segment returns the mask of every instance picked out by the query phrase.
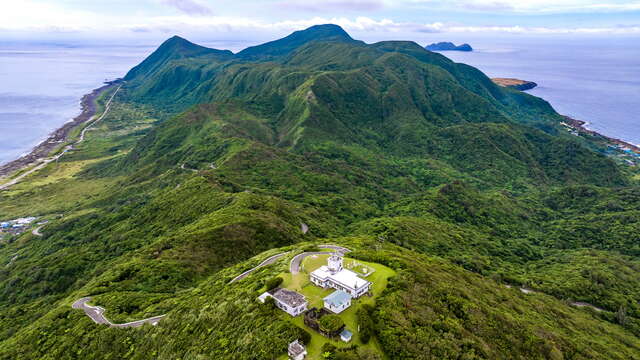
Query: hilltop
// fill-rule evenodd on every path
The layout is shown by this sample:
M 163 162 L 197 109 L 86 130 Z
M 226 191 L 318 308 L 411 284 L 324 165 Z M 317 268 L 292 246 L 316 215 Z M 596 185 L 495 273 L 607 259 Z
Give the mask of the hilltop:
M 72 152 L 0 194 L 0 219 L 34 215 L 49 221 L 38 236 L 29 231 L 1 242 L 0 256 L 0 358 L 172 358 L 269 359 L 285 357 L 288 343 L 313 330 L 256 300 L 275 275 L 293 284 L 286 271 L 293 256 L 325 243 L 351 248 L 350 257 L 385 270 L 390 276 L 361 315 L 370 330 L 371 342 L 353 341 L 358 348 L 339 343 L 328 355 L 337 359 L 417 358 L 524 359 L 598 358 L 625 359 L 640 357 L 640 279 L 640 246 L 634 236 L 640 229 L 640 190 L 631 170 L 607 155 L 603 144 L 567 133 L 561 116 L 544 100 L 516 90 L 499 86 L 477 69 L 429 51 L 412 41 L 360 42 L 335 25 L 319 25 L 238 53 L 199 46 L 179 37 L 171 38 L 128 74 L 104 117 Z M 116 325 L 164 315 L 155 325 L 146 324 L 139 328 L 114 328 L 96 324 L 73 304 L 86 297 L 105 310 L 104 316 Z M 315 334 L 308 345 L 315 351 L 322 348 L 322 335 Z M 107 90 L 97 101 L 101 112 L 114 90 Z M 273 260 L 237 281 L 230 281 L 269 259 Z

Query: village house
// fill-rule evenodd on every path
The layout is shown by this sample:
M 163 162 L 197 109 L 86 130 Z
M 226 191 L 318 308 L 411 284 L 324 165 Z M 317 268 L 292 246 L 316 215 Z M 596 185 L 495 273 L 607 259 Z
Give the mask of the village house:
M 324 303 L 324 307 L 328 310 L 336 314 L 338 314 L 350 307 L 352 297 L 347 293 L 341 290 L 337 290 L 332 293 L 323 299 Z
M 288 355 L 291 360 L 303 360 L 307 354 L 306 348 L 304 346 L 299 340 L 296 340 L 288 345 Z
M 368 292 L 371 283 L 361 278 L 354 272 L 343 268 L 343 257 L 337 254 L 332 254 L 328 259 L 328 263 L 313 271 L 310 275 L 311 282 L 318 286 L 325 288 L 332 288 L 343 291 L 348 294 L 353 298 L 358 298 Z
M 273 290 L 265 292 L 258 297 L 258 300 L 263 303 L 269 297 L 273 298 L 276 306 L 290 315 L 295 316 L 299 315 L 306 311 L 308 303 L 303 295 L 294 291 L 282 288 L 278 288 Z

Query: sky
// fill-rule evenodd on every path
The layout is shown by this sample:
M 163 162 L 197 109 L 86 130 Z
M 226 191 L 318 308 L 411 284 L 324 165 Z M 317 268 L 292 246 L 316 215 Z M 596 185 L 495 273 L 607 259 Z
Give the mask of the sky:
M 315 24 L 336 23 L 359 39 L 408 39 L 429 37 L 472 38 L 476 36 L 511 36 L 528 35 L 551 36 L 640 36 L 640 0 L 323 0 L 241 0 L 229 1 L 207 0 L 0 0 L 0 39 L 102 39 L 114 41 L 163 39 L 176 34 L 195 40 L 268 40 Z

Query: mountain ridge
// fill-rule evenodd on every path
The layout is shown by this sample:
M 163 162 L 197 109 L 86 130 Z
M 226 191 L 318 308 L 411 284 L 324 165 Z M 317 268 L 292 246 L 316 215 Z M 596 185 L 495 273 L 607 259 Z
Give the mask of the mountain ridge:
M 109 112 L 75 151 L 0 195 L 0 219 L 34 215 L 47 222 L 40 237 L 28 231 L 0 244 L 0 358 L 12 358 L 177 358 L 262 359 L 285 358 L 287 343 L 300 338 L 308 346 L 310 359 L 378 360 L 383 358 L 548 359 L 640 358 L 640 277 L 640 248 L 633 234 L 640 232 L 639 187 L 632 168 L 624 167 L 596 141 L 563 133 L 562 119 L 545 100 L 496 85 L 479 70 L 428 51 L 411 41 L 390 41 L 368 44 L 345 37 L 336 26 L 322 27 L 318 38 L 307 33 L 251 50 L 246 57 L 204 48 L 174 36 L 139 65 L 116 95 Z M 359 311 L 345 317 L 355 337 L 349 345 L 323 337 L 301 321 L 255 300 L 277 276 L 285 279 L 282 285 L 305 292 L 292 282 L 288 267 L 292 257 L 327 243 L 349 247 L 349 258 L 387 268 L 391 275 L 377 284 L 374 297 L 354 302 Z M 100 326 L 70 305 L 89 295 L 113 322 L 122 323 L 166 314 L 157 325 L 123 329 Z M 230 280 L 279 253 L 287 254 L 236 282 Z M 590 302 L 603 311 L 571 307 L 573 301 Z

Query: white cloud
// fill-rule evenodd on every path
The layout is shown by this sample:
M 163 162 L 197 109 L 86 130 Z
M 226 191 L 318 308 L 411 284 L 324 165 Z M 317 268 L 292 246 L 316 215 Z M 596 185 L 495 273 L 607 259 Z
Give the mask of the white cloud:
M 3 0 L 0 4 L 0 28 L 11 30 L 33 30 L 64 31 L 81 31 L 94 27 L 96 23 L 99 23 L 99 18 L 95 13 L 69 9 L 49 3 L 40 1 L 30 0 L 11 1 Z
M 640 34 L 640 22 L 624 26 L 570 27 L 536 26 L 520 26 L 516 24 L 509 26 L 481 26 L 433 21 L 427 23 L 400 21 L 386 18 L 376 19 L 368 17 L 315 17 L 278 21 L 266 21 L 250 17 L 219 16 L 207 15 L 195 8 L 191 8 L 191 13 L 196 12 L 198 17 L 187 14 L 159 16 L 119 16 L 72 10 L 40 0 L 21 0 L 20 2 L 4 1 L 0 4 L 0 29 L 19 31 L 62 32 L 94 32 L 107 34 L 138 33 L 154 34 L 179 33 L 185 34 L 198 33 L 216 36 L 238 37 L 239 36 L 265 38 L 323 23 L 333 23 L 343 26 L 348 32 L 393 33 L 410 38 L 411 34 L 431 32 L 488 33 L 557 34 Z M 515 3 L 509 0 L 455 0 L 495 6 L 497 1 Z M 557 5 L 567 6 L 572 4 L 583 3 L 591 0 L 556 0 Z M 534 0 L 519 0 L 520 7 L 533 6 Z M 604 3 L 598 4 L 593 3 L 592 7 L 611 6 Z M 552 0 L 535 0 L 545 4 L 551 4 Z M 190 2 L 180 1 L 182 5 Z M 627 3 L 627 7 L 633 4 Z M 177 4 L 175 0 L 171 2 Z
M 206 5 L 196 0 L 160 0 L 161 3 L 174 8 L 186 14 L 190 15 L 201 16 L 212 15 L 213 11 Z
M 177 17 L 156 17 L 146 24 L 137 24 L 126 28 L 130 29 L 139 28 L 149 29 L 162 28 L 169 32 L 173 29 L 193 29 L 208 30 L 219 33 L 242 32 L 284 32 L 302 29 L 317 24 L 333 23 L 342 26 L 345 30 L 355 32 L 427 33 L 447 32 L 454 33 L 503 33 L 538 34 L 640 34 L 640 24 L 635 26 L 603 27 L 551 27 L 529 26 L 472 26 L 439 22 L 424 23 L 412 22 L 399 22 L 389 19 L 374 19 L 367 17 L 358 17 L 353 19 L 344 17 L 333 18 L 315 17 L 306 19 L 279 21 L 281 22 L 265 22 L 249 18 L 219 17 L 202 17 L 194 18 L 185 16 Z
M 640 1 L 636 0 L 406 0 L 405 4 L 421 5 L 425 8 L 456 9 L 465 9 L 473 11 L 499 12 L 506 13 L 552 13 L 615 12 L 640 11 Z

